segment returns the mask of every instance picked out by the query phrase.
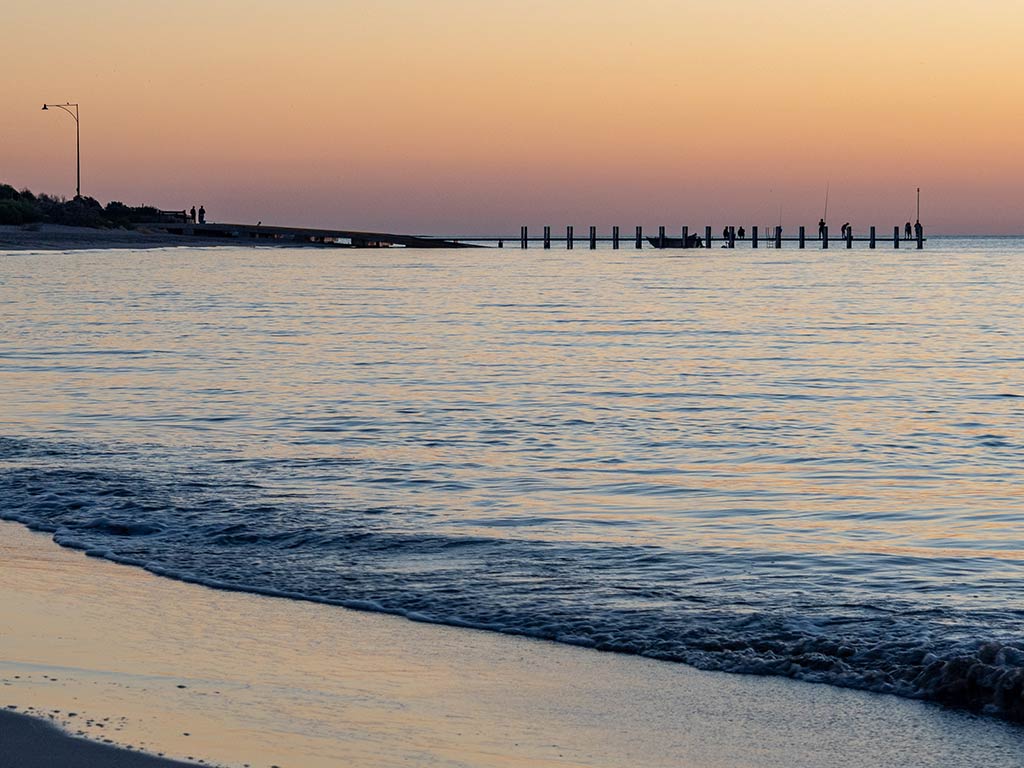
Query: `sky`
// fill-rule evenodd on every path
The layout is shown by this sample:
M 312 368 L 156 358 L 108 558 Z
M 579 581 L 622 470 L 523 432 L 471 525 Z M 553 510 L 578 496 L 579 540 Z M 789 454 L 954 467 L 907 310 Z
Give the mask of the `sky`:
M 747 0 L 524 0 L 514 3 L 485 0 L 293 0 L 271 3 L 260 0 L 49 0 L 45 3 L 9 3 L 0 30 L 0 182 L 70 197 L 74 194 L 74 123 L 63 112 L 40 110 L 42 102 L 80 102 L 83 195 L 178 210 L 203 203 L 211 220 L 440 234 L 518 234 L 520 224 L 587 227 L 772 225 L 816 227 L 828 190 L 830 224 L 878 225 L 880 232 L 914 217 L 915 189 L 922 188 L 922 221 L 931 233 L 1024 233 L 1024 2 L 1020 0 L 780 0 L 770 3 Z

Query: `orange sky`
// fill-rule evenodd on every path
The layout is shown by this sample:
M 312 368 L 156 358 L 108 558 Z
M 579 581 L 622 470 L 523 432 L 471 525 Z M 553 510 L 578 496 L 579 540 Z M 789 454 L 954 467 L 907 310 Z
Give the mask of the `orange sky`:
M 0 181 L 70 196 L 74 193 L 74 130 L 67 114 L 39 111 L 42 102 L 77 101 L 82 105 L 83 194 L 177 209 L 204 202 L 212 219 L 443 233 L 518 232 L 519 224 L 565 226 L 775 224 L 812 226 L 820 216 L 826 184 L 830 185 L 830 220 L 886 228 L 913 215 L 914 187 L 923 187 L 923 221 L 934 232 L 1024 232 L 1024 5 L 1018 0 L 980 0 L 970 4 L 940 0 L 778 0 L 772 4 L 747 0 L 522 1 L 514 4 L 472 0 L 344 2 L 339 0 L 130 2 L 126 0 L 54 1 L 5 7 L 0 39 L 6 76 L 0 81 Z

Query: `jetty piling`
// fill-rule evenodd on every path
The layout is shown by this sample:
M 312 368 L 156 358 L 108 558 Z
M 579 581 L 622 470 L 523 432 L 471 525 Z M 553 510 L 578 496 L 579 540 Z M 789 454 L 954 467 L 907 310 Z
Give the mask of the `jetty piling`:
M 637 226 L 635 232 L 635 248 L 640 250 L 643 246 L 642 226 Z
M 876 228 L 873 224 L 870 228 L 869 243 L 869 249 L 876 249 Z
M 687 225 L 683 225 L 681 229 L 681 236 L 684 246 L 688 243 L 689 229 Z
M 521 247 L 523 249 L 528 249 L 528 230 L 527 226 L 522 226 L 520 235 Z
M 801 225 L 799 228 L 799 237 L 798 235 L 799 246 L 800 250 L 805 248 L 806 234 L 805 226 Z
M 595 250 L 597 241 L 596 226 L 590 226 L 589 231 L 589 246 L 590 250 Z
M 617 226 L 613 226 L 612 242 L 612 246 L 615 250 L 619 249 L 619 245 L 620 235 L 619 226 L 615 225 Z
M 822 241 L 822 249 L 828 249 L 829 245 L 829 237 L 828 228 L 826 224 L 822 229 L 821 239 Z
M 894 228 L 893 241 L 895 249 L 899 249 L 900 245 L 900 228 L 897 224 Z
M 543 249 L 550 249 L 551 245 L 551 227 L 547 225 L 543 227 Z
M 751 227 L 751 238 L 752 248 L 759 249 L 759 228 L 756 224 Z
M 781 249 L 782 245 L 782 229 L 781 225 L 776 227 L 775 232 L 775 249 Z

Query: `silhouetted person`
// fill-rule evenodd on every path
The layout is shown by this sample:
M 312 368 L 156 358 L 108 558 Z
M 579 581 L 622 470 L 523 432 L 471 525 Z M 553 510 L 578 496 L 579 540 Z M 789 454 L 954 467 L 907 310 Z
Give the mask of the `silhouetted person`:
M 849 221 L 842 226 L 841 231 L 841 237 L 846 238 L 852 234 L 851 227 Z
M 819 220 L 818 227 L 818 232 L 819 240 L 824 240 L 825 234 L 827 227 L 825 220 L 823 218 Z
M 197 218 L 197 211 L 194 205 L 191 207 L 190 214 L 191 222 L 196 224 Z M 910 225 L 908 221 L 907 228 L 909 237 L 909 233 Z
M 914 225 L 914 234 L 915 238 L 919 239 L 923 239 L 923 227 L 918 219 Z
M 738 229 L 737 234 L 740 239 L 744 239 L 745 237 L 745 228 L 741 226 Z
M 206 223 L 206 212 L 205 207 L 201 205 L 198 211 L 198 223 L 202 224 Z
M 729 227 L 727 226 L 723 228 L 723 239 L 727 241 L 729 240 Z
M 912 225 L 908 220 L 905 225 L 904 232 L 906 240 L 912 238 Z

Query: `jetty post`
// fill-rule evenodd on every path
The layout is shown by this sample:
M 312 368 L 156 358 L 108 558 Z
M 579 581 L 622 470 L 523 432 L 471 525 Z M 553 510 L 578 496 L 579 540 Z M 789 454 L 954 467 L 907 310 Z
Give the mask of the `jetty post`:
M 543 249 L 550 249 L 551 243 L 551 227 L 548 225 L 543 227 Z
M 917 226 L 916 231 L 917 249 L 919 250 L 923 249 L 923 227 Z
M 730 249 L 734 249 L 735 247 L 736 238 L 735 227 L 731 225 L 728 229 L 728 244 Z
M 851 250 L 852 246 L 852 242 L 853 238 L 852 231 L 852 227 L 848 227 L 846 233 L 846 248 Z
M 659 226 L 658 237 L 659 248 L 664 248 L 665 240 L 665 226 L 661 225 L 663 226 Z
M 829 226 L 825 225 L 822 230 L 822 234 L 821 236 L 823 249 L 828 249 L 829 245 L 829 238 L 828 227 Z
M 705 227 L 705 248 L 712 248 L 712 229 L 710 225 Z
M 683 225 L 681 229 L 681 234 L 683 246 L 684 248 L 688 247 L 687 241 L 688 243 L 689 230 L 688 225 Z
M 780 225 L 775 227 L 775 249 L 781 249 L 782 245 L 782 226 Z
M 620 233 L 620 229 L 618 225 L 614 225 L 612 233 L 612 246 L 615 250 L 619 249 Z
M 899 240 L 900 230 L 899 225 L 894 226 L 893 243 L 895 249 L 899 249 L 900 245 L 899 244 Z
M 521 226 L 520 241 L 521 249 L 526 249 L 528 246 L 528 230 L 527 226 Z
M 642 249 L 642 226 L 636 226 L 635 231 L 635 249 Z
M 869 249 L 876 249 L 876 226 L 872 225 L 869 231 Z
M 596 250 L 596 226 L 590 226 L 589 231 L 589 250 Z
M 799 228 L 799 248 L 804 250 L 805 246 L 806 236 L 805 226 L 801 225 Z
M 573 225 L 568 225 L 566 237 L 567 249 L 574 249 L 574 230 Z
M 751 227 L 751 238 L 752 248 L 756 249 L 759 248 L 759 228 L 756 224 Z

